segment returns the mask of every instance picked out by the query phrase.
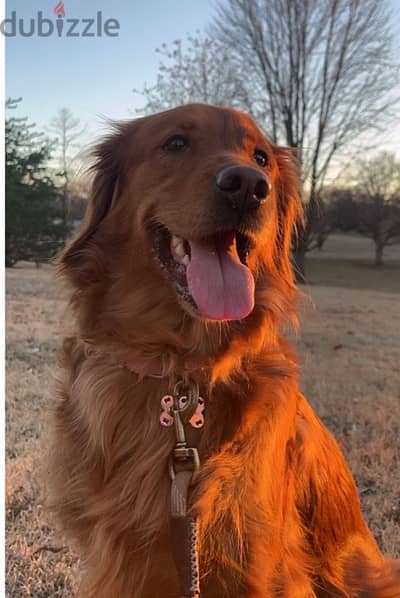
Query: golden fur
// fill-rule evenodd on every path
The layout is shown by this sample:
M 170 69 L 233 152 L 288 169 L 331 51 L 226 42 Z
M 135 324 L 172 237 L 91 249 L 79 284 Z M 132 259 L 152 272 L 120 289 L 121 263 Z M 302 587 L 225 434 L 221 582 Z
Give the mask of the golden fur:
M 61 360 L 63 374 L 56 411 L 52 472 L 53 502 L 64 528 L 76 542 L 83 564 L 82 596 L 93 598 L 176 598 L 179 594 L 168 531 L 170 481 L 167 464 L 174 442 L 173 430 L 159 428 L 160 398 L 185 374 L 185 365 L 191 361 L 202 366 L 190 372 L 207 401 L 205 429 L 189 431 L 190 442 L 198 448 L 202 464 L 191 490 L 192 511 L 199 516 L 202 598 L 303 598 L 320 597 L 400 598 L 400 583 L 393 564 L 385 563 L 362 517 L 355 485 L 337 444 L 299 392 L 295 357 L 278 331 L 284 321 L 295 321 L 296 292 L 289 257 L 292 230 L 301 213 L 297 164 L 291 151 L 268 142 L 250 118 L 233 110 L 201 105 L 191 105 L 116 126 L 112 134 L 96 148 L 96 175 L 84 228 L 63 253 L 59 266 L 73 288 L 72 305 L 77 321 L 76 335 L 64 341 Z M 216 170 L 232 163 L 254 166 L 253 147 L 262 146 L 268 155 L 268 174 L 273 190 L 250 234 L 255 245 L 248 262 L 256 280 L 255 309 L 245 320 L 230 322 L 210 322 L 195 316 L 183 305 L 154 258 L 151 236 L 152 226 L 159 222 L 184 238 L 201 237 L 212 233 L 221 216 L 211 191 Z M 126 355 L 163 361 L 163 379 L 140 376 L 119 366 Z M 194 140 L 189 151 L 169 156 L 161 148 L 168 136 L 184 131 Z

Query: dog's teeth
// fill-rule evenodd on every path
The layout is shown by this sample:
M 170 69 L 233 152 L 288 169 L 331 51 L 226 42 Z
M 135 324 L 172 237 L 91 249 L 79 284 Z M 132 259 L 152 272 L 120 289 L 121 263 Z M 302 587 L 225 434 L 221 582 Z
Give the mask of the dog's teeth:
M 190 258 L 185 247 L 185 242 L 183 238 L 173 235 L 171 239 L 170 246 L 171 253 L 173 258 L 178 264 L 182 264 L 186 266 L 190 264 Z
M 183 243 L 182 241 L 179 245 L 175 246 L 174 251 L 175 255 L 181 258 L 183 258 L 186 254 Z
M 179 237 L 174 235 L 171 240 L 170 248 L 172 254 L 175 259 L 179 258 L 183 258 L 186 253 L 184 246 L 184 242 L 182 238 Z
M 175 235 L 173 235 L 171 241 L 171 248 L 174 248 L 180 244 L 183 243 L 183 239 Z

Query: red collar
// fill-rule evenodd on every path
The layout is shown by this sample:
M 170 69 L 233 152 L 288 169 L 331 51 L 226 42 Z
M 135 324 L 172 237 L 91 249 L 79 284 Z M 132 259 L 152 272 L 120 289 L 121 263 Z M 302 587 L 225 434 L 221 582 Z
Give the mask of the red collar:
M 132 372 L 140 375 L 144 377 L 148 377 L 160 379 L 167 376 L 168 374 L 163 372 L 163 362 L 161 358 L 156 358 L 149 360 L 138 357 L 129 357 L 122 361 L 121 366 Z M 183 369 L 184 372 L 188 373 L 202 369 L 206 366 L 193 358 L 185 361 Z
M 128 355 L 117 361 L 119 366 L 139 375 L 143 377 L 147 377 L 159 379 L 166 377 L 168 374 L 163 371 L 163 361 L 161 357 L 158 358 L 148 359 L 134 355 Z M 204 368 L 204 364 L 193 358 L 185 361 L 183 371 L 187 373 L 202 369 Z M 86 355 L 97 355 L 103 353 L 94 349 L 92 345 L 85 343 L 85 349 Z
M 127 369 L 132 372 L 140 375 L 144 377 L 158 378 L 159 379 L 164 377 L 163 370 L 163 364 L 161 358 L 155 358 L 151 360 L 147 360 L 143 358 L 137 357 L 129 357 L 121 362 L 121 366 Z

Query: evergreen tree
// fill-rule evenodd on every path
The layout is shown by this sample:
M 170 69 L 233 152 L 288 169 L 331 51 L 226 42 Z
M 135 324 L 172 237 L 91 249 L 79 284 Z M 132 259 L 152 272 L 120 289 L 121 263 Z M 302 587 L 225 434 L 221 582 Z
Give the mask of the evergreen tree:
M 5 125 L 6 161 L 6 266 L 11 267 L 19 260 L 26 260 L 38 262 L 47 260 L 61 248 L 66 233 L 62 217 L 61 203 L 57 187 L 46 173 L 46 165 L 50 157 L 50 145 L 36 129 L 34 124 L 29 124 L 27 118 L 7 117 Z M 10 110 L 18 106 L 20 99 L 7 101 L 6 108 Z

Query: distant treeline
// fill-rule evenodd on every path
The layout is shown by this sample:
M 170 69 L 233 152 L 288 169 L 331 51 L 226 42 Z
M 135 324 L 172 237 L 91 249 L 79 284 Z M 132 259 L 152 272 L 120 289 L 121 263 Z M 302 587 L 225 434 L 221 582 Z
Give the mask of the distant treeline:
M 6 120 L 6 265 L 10 267 L 20 260 L 39 262 L 47 261 L 59 252 L 83 218 L 90 190 L 89 182 L 86 178 L 80 183 L 69 176 L 67 155 L 62 156 L 62 168 L 49 167 L 54 164 L 57 146 L 24 117 L 8 116 Z M 325 187 L 321 190 L 317 199 L 318 210 L 313 211 L 313 219 L 308 223 L 307 251 L 322 246 L 332 232 L 357 233 L 371 238 L 375 245 L 374 263 L 378 266 L 382 265 L 385 246 L 400 242 L 400 164 L 393 153 L 382 152 L 368 159 L 356 161 L 346 174 L 346 185 Z M 57 122 L 64 134 L 70 130 L 67 123 L 77 126 L 77 121 L 72 121 L 70 113 L 61 111 Z M 16 107 L 20 100 L 9 100 L 7 104 L 8 111 Z

